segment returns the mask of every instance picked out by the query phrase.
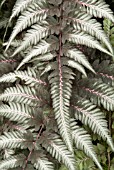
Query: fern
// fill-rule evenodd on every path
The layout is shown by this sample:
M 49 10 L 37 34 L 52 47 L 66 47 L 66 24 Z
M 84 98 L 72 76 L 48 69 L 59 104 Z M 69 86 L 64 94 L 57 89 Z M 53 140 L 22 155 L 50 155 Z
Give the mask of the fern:
M 25 158 L 25 156 L 21 154 L 20 155 L 14 156 L 13 156 L 9 158 L 4 161 L 1 161 L 0 164 L 0 168 L 3 169 L 7 169 L 16 167 L 21 166 L 23 165 L 23 161 Z
M 42 154 L 42 155 L 38 153 L 40 152 L 37 151 L 33 153 L 32 156 L 31 160 L 30 161 L 35 165 L 33 166 L 37 169 L 46 170 L 54 170 L 54 167 L 52 163 L 50 162 L 49 161 L 46 157 L 46 155 Z
M 96 155 L 92 146 L 91 139 L 90 137 L 84 129 L 79 127 L 78 125 L 77 127 L 75 120 L 71 120 L 72 134 L 74 142 L 75 140 L 76 148 L 77 148 L 85 151 L 86 155 L 87 155 L 92 158 L 97 165 L 98 165 L 99 169 L 103 169 L 102 168 L 97 159 Z
M 7 121 L 0 137 L 0 146 L 1 150 L 9 149 L 14 150 L 5 158 L 0 163 L 0 168 L 8 170 L 18 168 L 23 170 L 30 169 L 47 170 L 56 169 L 56 165 L 63 164 L 70 170 L 76 170 L 75 159 L 75 148 L 82 151 L 93 160 L 99 169 L 103 169 L 99 162 L 92 143 L 87 127 L 91 128 L 91 132 L 97 134 L 104 139 L 114 152 L 114 145 L 110 135 L 104 113 L 104 110 L 110 111 L 114 111 L 114 102 L 113 71 L 114 65 L 108 62 L 108 66 L 106 70 L 99 61 L 92 63 L 93 59 L 90 54 L 90 58 L 85 54 L 84 47 L 85 46 L 92 50 L 97 49 L 104 53 L 110 57 L 114 58 L 113 51 L 109 37 L 103 30 L 101 24 L 94 18 L 106 18 L 114 22 L 113 14 L 108 5 L 102 0 L 73 0 L 69 1 L 61 0 L 17 0 L 14 6 L 9 20 L 9 24 L 17 17 L 15 25 L 8 41 L 4 44 L 6 48 L 5 52 L 9 60 L 9 56 L 19 64 L 7 73 L 1 73 L 0 82 L 5 88 L 1 91 L 0 98 L 0 115 L 3 121 L 9 120 L 8 124 Z M 81 122 L 83 127 L 79 127 Z M 99 62 L 99 66 L 95 65 Z
M 69 169 L 74 170 L 75 170 L 75 161 L 73 157 L 73 156 L 70 151 L 67 150 L 67 148 L 62 141 L 62 140 L 59 139 L 58 136 L 54 136 L 54 137 L 53 141 L 50 137 L 48 140 L 49 140 L 48 142 L 48 146 L 44 143 L 43 145 L 47 150 L 51 155 L 52 153 L 52 156 L 56 158 L 60 163 L 61 159 L 62 161 Z
M 90 126 L 90 127 L 94 133 L 96 133 L 100 135 L 103 139 L 107 140 L 107 143 L 111 146 L 112 150 L 114 150 L 114 146 L 112 141 L 108 133 L 107 126 L 107 124 L 105 120 L 104 121 L 104 116 L 102 112 L 97 108 L 96 107 L 96 106 L 91 103 L 89 102 L 91 101 L 85 100 L 83 102 L 83 98 L 82 100 L 82 104 L 81 101 L 77 102 L 77 105 L 75 106 L 73 106 L 76 111 L 75 117 L 79 120 L 86 125 Z M 95 123 L 96 125 L 97 123 L 97 129 L 96 127 Z
M 41 80 L 40 80 L 40 75 L 38 76 L 38 75 L 39 73 L 33 69 L 32 68 L 28 68 L 28 70 L 26 71 L 17 71 L 4 75 L 0 78 L 0 83 L 3 82 L 10 82 L 12 83 L 19 79 L 23 80 L 27 83 L 24 84 L 29 84 L 30 86 L 34 86 L 36 83 L 37 85 L 40 84 L 45 86 L 46 84 L 46 82 L 45 82 Z M 38 77 L 39 77 L 38 79 L 37 77 Z

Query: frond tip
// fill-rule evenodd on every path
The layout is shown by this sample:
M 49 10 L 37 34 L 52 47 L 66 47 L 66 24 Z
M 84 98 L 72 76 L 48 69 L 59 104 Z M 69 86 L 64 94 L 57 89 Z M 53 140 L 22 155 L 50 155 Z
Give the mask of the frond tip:
M 80 149 L 85 152 L 86 155 L 93 159 L 93 160 L 99 168 L 101 170 L 103 170 L 98 160 L 97 161 L 97 157 L 96 155 L 91 141 L 93 140 L 91 139 L 89 134 L 87 134 L 87 132 L 82 128 L 77 125 L 74 119 L 71 119 L 71 125 L 72 133 L 72 137 L 75 143 L 77 149 Z
M 44 146 L 48 152 L 60 162 L 62 161 L 66 166 L 67 168 L 68 166 L 69 170 L 76 170 L 75 167 L 75 160 L 73 154 L 69 151 L 68 150 L 66 146 L 61 139 L 60 140 L 58 136 L 55 136 L 52 140 L 51 138 L 49 139 L 48 139 L 47 143 L 49 144 L 47 145 L 48 144 L 44 145 Z

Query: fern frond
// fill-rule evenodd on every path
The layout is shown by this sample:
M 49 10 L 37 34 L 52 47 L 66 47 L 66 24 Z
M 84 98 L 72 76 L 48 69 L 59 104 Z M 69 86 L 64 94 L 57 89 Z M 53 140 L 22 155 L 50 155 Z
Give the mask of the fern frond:
M 34 6 L 28 9 L 27 7 L 27 11 L 24 11 L 17 21 L 17 22 L 14 28 L 9 40 L 7 45 L 6 50 L 8 49 L 11 43 L 19 32 L 20 32 L 26 28 L 32 25 L 33 24 L 34 24 L 41 21 L 41 20 L 45 20 L 47 16 L 48 9 L 46 9 L 48 8 L 39 10 L 37 9 L 36 11 L 36 6 L 34 9 Z
M 26 56 L 25 57 L 20 64 L 17 69 L 17 70 L 23 65 L 28 62 L 34 57 L 42 54 L 47 54 L 45 53 L 49 52 L 53 50 L 55 50 L 59 47 L 56 46 L 58 46 L 57 41 L 57 39 L 52 39 L 52 42 L 48 43 L 44 40 L 41 41 L 38 45 L 34 46 L 31 52 Z M 16 53 L 12 54 L 15 55 L 15 54 Z
M 43 81 L 36 77 L 41 77 L 39 76 L 38 75 L 38 71 L 37 71 L 33 69 L 28 67 L 27 72 L 26 70 L 24 71 L 16 71 L 6 74 L 5 74 L 1 77 L 0 78 L 0 83 L 5 82 L 12 82 L 12 83 L 19 79 L 24 80 L 26 85 L 33 86 L 36 84 L 38 85 L 39 84 L 46 85 L 46 82 Z
M 70 151 L 72 151 L 72 142 L 70 134 L 70 130 L 69 113 L 69 101 L 71 94 L 72 83 L 71 79 L 73 79 L 73 74 L 70 68 L 68 70 L 66 66 L 62 67 L 64 66 L 60 67 L 54 71 L 49 75 L 49 81 L 51 85 L 51 92 L 53 104 L 53 106 L 55 114 L 55 118 L 57 121 L 58 127 L 61 135 L 63 139 L 67 145 Z
M 98 107 L 97 109 L 95 104 L 94 106 L 89 100 L 82 99 L 76 103 L 73 107 L 74 108 L 76 112 L 75 115 L 76 119 L 81 121 L 83 124 L 87 125 L 91 128 L 93 132 L 98 134 L 100 136 L 105 140 L 106 140 L 108 144 L 109 144 L 113 151 L 114 149 L 114 145 L 110 136 L 109 133 L 107 126 L 107 123 L 105 119 L 104 115 Z
M 22 50 L 24 50 L 30 46 L 35 45 L 41 40 L 44 38 L 45 38 L 51 34 L 54 34 L 55 31 L 55 33 L 60 31 L 58 31 L 59 27 L 58 25 L 57 27 L 58 22 L 52 17 L 51 17 L 47 19 L 48 21 L 49 22 L 45 21 L 42 21 L 42 22 L 31 26 L 31 29 L 28 30 L 25 35 L 21 44 L 15 51 L 15 53 L 14 51 L 15 55 L 21 51 Z
M 71 125 L 72 133 L 72 137 L 75 143 L 77 149 L 79 149 L 85 152 L 86 155 L 93 159 L 93 160 L 99 168 L 101 170 L 103 170 L 98 160 L 92 145 L 92 141 L 91 143 L 92 139 L 90 138 L 90 134 L 89 136 L 86 131 L 82 128 L 78 126 L 74 119 L 71 119 Z
M 68 166 L 69 170 L 76 170 L 75 165 L 75 161 L 74 157 L 71 153 L 70 150 L 69 152 L 66 146 L 61 139 L 60 140 L 58 136 L 54 136 L 53 138 L 52 136 L 52 140 L 50 137 L 46 143 L 48 144 L 43 144 L 43 145 L 48 152 L 53 156 L 51 157 L 55 157 L 55 159 L 56 159 L 60 162 L 62 161 L 66 166 L 67 168 Z
M 66 45 L 63 50 L 64 55 L 75 60 L 76 61 L 90 70 L 94 73 L 95 73 L 95 72 L 92 67 L 88 61 L 86 57 L 82 52 L 75 48 L 69 49 Z
M 44 27 L 41 26 L 37 24 L 35 25 L 33 25 L 31 30 L 30 28 L 27 33 L 26 33 L 22 43 L 15 51 L 14 54 L 15 55 L 21 51 L 21 50 L 25 50 L 25 48 L 28 48 L 30 46 L 35 45 L 43 38 L 48 36 L 50 28 L 48 27 L 50 26 Z
M 11 102 L 13 103 L 9 103 L 8 102 L 9 106 L 5 104 L 0 105 L 0 115 L 5 116 L 5 117 L 10 119 L 10 120 L 19 122 L 21 123 L 26 122 L 27 119 L 31 119 L 33 118 L 32 113 L 34 109 L 33 108 L 23 104 L 15 103 Z
M 18 131 L 13 131 L 11 132 L 4 132 L 4 135 L 1 135 L 0 138 L 0 148 L 12 148 L 10 149 L 16 148 L 20 148 L 22 149 L 27 148 L 31 148 L 33 144 L 34 139 L 32 135 L 33 134 L 28 131 L 23 133 L 22 133 Z
M 0 161 L 0 169 L 7 169 L 14 168 L 20 166 L 21 168 L 23 164 L 26 157 L 22 154 L 18 154 L 20 155 L 12 156 L 11 157 L 6 159 L 2 161 Z
M 34 164 L 34 167 L 39 170 L 54 170 L 54 167 L 52 162 L 51 162 L 47 159 L 45 154 L 42 154 L 41 151 L 39 155 L 39 151 L 34 151 L 31 156 L 32 157 L 30 161 L 31 161 L 32 164 Z
M 4 93 L 0 95 L 0 100 L 10 102 L 8 101 L 12 102 L 13 101 L 21 103 L 27 104 L 31 106 L 35 106 L 39 104 L 38 103 L 42 101 L 42 99 L 36 96 L 36 92 L 34 88 L 32 88 L 25 86 L 17 85 L 19 86 L 7 88 L 4 92 Z
M 113 74 L 102 72 L 104 71 L 98 71 L 97 73 L 97 77 L 101 78 L 103 82 L 109 85 L 110 84 L 112 86 L 114 86 L 114 76 L 111 75 Z
M 98 0 L 94 0 L 90 1 L 92 0 L 87 0 L 84 2 L 80 0 L 79 0 L 75 2 L 78 2 L 76 3 L 86 8 L 85 10 L 91 15 L 95 17 L 97 17 L 102 18 L 102 17 L 110 19 L 113 23 L 114 21 L 113 13 L 109 7 L 108 3 L 107 5 L 103 0 L 96 1 Z
M 73 23 L 74 29 L 79 30 L 81 30 L 87 33 L 88 33 L 94 37 L 95 35 L 96 39 L 100 40 L 108 47 L 109 51 L 113 54 L 113 50 L 108 38 L 105 33 L 102 29 L 102 28 L 101 24 L 94 19 L 91 19 L 91 16 L 87 15 L 89 14 L 81 13 L 82 14 L 78 13 L 76 15 L 76 19 L 75 17 L 71 18 L 73 17 L 69 18 L 71 17 L 67 18 L 70 19 Z
M 12 12 L 12 16 L 11 14 L 9 22 L 11 22 L 11 21 L 14 17 L 18 16 L 20 12 L 22 12 L 30 5 L 37 0 L 17 0 L 14 6 Z
M 31 58 L 31 62 L 35 62 L 44 61 L 49 61 L 54 59 L 57 55 L 56 53 L 45 53 L 47 54 L 37 56 L 32 59 Z
M 86 92 L 87 96 L 90 98 L 93 103 L 97 105 L 102 106 L 109 111 L 113 111 L 114 109 L 114 88 L 109 86 L 109 85 L 106 84 L 101 81 L 100 80 L 96 82 L 96 81 L 91 79 L 90 81 L 86 80 L 85 79 L 86 87 L 82 85 L 81 88 L 82 91 Z M 83 84 L 83 81 L 82 82 Z
M 85 45 L 92 48 L 95 48 L 109 55 L 114 56 L 104 48 L 102 47 L 100 43 L 91 36 L 87 34 L 86 34 L 83 32 L 77 32 L 79 31 L 75 32 L 74 33 L 65 35 L 64 39 L 69 40 L 67 41 L 72 42 L 78 44 Z
M 67 60 L 65 63 L 65 65 L 67 65 L 71 67 L 76 69 L 84 75 L 85 75 L 86 78 L 87 76 L 87 75 L 83 66 L 77 62 L 72 60 Z

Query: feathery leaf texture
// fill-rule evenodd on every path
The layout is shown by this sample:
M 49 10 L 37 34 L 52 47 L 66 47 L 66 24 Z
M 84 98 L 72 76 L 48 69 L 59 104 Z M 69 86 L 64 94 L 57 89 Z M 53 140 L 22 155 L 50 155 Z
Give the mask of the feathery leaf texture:
M 82 52 L 75 48 L 73 49 L 71 48 L 70 50 L 70 48 L 66 46 L 67 47 L 64 47 L 63 51 L 64 55 L 72 59 L 74 59 L 74 61 L 76 61 L 87 68 L 94 73 L 95 73 L 95 72 L 90 64 L 86 58 L 86 57 Z
M 81 1 L 83 0 L 78 0 L 77 3 L 81 5 L 81 6 L 86 8 L 87 12 L 88 13 L 93 16 L 97 17 L 102 18 L 102 17 L 110 19 L 113 23 L 114 21 L 113 12 L 111 11 L 108 4 L 107 4 L 102 0 L 96 1 L 98 0 L 89 0 Z
M 55 113 L 55 118 L 57 121 L 58 126 L 60 131 L 60 133 L 65 141 L 65 142 L 70 150 L 72 151 L 72 145 L 70 133 L 70 129 L 69 114 L 69 108 L 70 102 L 69 104 L 69 99 L 71 95 L 72 82 L 71 79 L 73 79 L 72 72 L 72 71 L 65 66 L 62 69 L 60 65 L 62 63 L 58 63 L 59 67 L 59 69 L 54 70 L 49 76 L 49 78 L 48 78 L 51 85 L 51 93 L 53 102 L 53 106 Z M 59 85 L 59 89 L 58 87 Z
M 24 162 L 25 158 L 26 157 L 22 154 L 19 155 L 13 156 L 12 155 L 9 159 L 8 157 L 7 159 L 0 162 L 0 168 L 3 169 L 16 168 L 14 167 L 22 166 Z
M 59 138 L 57 135 L 52 138 L 54 139 L 49 138 L 48 141 L 48 146 L 45 144 L 43 145 L 49 153 L 59 161 L 59 162 L 62 161 L 66 166 L 67 167 L 72 170 L 76 170 L 75 167 L 75 161 L 73 156 L 71 152 L 69 151 L 68 150 L 66 146 L 60 138 L 59 140 Z
M 0 106 L 0 115 L 6 116 L 5 117 L 10 119 L 11 120 L 21 122 L 25 122 L 26 119 L 28 119 L 32 118 L 32 114 L 31 116 L 29 112 L 28 114 L 28 111 L 31 112 L 31 108 L 27 107 L 27 105 L 20 104 L 18 103 L 12 103 L 14 102 L 8 104 L 10 104 L 10 108 L 8 105 L 4 105 L 4 104 Z
M 16 131 L 14 132 L 5 132 L 5 135 L 1 136 L 0 137 L 0 148 L 21 148 L 21 149 L 29 147 L 28 148 L 32 145 L 29 144 L 33 143 L 34 140 L 32 134 L 33 133 L 27 132 L 24 134 L 20 133 L 22 132 Z
M 97 159 L 97 157 L 93 148 L 91 140 L 90 135 L 88 135 L 86 131 L 82 128 L 80 127 L 76 124 L 75 119 L 73 120 L 72 118 L 71 121 L 71 125 L 72 133 L 72 137 L 75 143 L 76 147 L 76 148 L 80 149 L 86 153 L 86 155 L 87 155 L 92 158 L 99 168 L 101 170 L 102 170 L 102 168 Z
M 28 56 L 25 57 L 20 64 L 17 69 L 17 70 L 21 67 L 23 67 L 21 66 L 28 62 L 34 57 L 42 54 L 46 54 L 46 53 L 51 51 L 54 50 L 58 49 L 57 44 L 57 38 L 56 40 L 54 36 L 50 41 L 52 42 L 48 43 L 44 40 L 41 41 L 38 45 L 34 46 L 34 47 L 30 53 L 29 52 Z
M 18 0 L 17 0 L 14 7 L 12 11 L 12 15 L 10 17 L 10 22 L 15 16 L 19 15 L 20 12 L 22 12 L 30 5 L 37 0 L 20 0 L 22 1 Z
M 113 70 L 114 66 L 107 62 L 109 66 L 106 71 L 100 62 L 98 68 L 95 63 L 91 66 L 89 59 L 79 47 L 87 46 L 87 47 L 99 50 L 114 58 L 113 49 L 109 40 L 109 36 L 105 34 L 100 23 L 94 18 L 106 18 L 114 22 L 114 16 L 108 5 L 102 0 L 73 0 L 69 1 L 55 0 L 17 0 L 12 11 L 8 24 L 10 24 L 15 17 L 17 17 L 15 25 L 8 41 L 4 44 L 6 47 L 6 52 L 11 45 L 13 48 L 10 53 L 12 58 L 18 58 L 19 55 L 22 60 L 19 63 L 15 71 L 4 74 L 0 78 L 0 84 L 4 83 L 5 89 L 0 95 L 0 116 L 9 120 L 10 124 L 8 130 L 7 126 L 0 138 L 0 149 L 13 149 L 13 156 L 11 154 L 0 163 L 0 168 L 2 169 L 21 168 L 18 166 L 22 166 L 23 170 L 27 169 L 32 170 L 36 169 L 41 170 L 52 170 L 56 167 L 52 163 L 54 159 L 65 165 L 69 170 L 76 170 L 75 163 L 74 146 L 82 151 L 93 160 L 100 170 L 102 169 L 93 148 L 90 136 L 84 129 L 85 125 L 89 127 L 95 133 L 96 133 L 106 141 L 114 152 L 114 145 L 110 136 L 104 114 L 100 109 L 100 106 L 109 111 L 114 111 L 114 85 Z M 82 128 L 75 123 L 79 120 L 84 126 Z M 23 155 L 19 155 L 22 151 Z
M 91 101 L 95 104 L 100 106 L 103 105 L 103 107 L 109 111 L 113 111 L 114 109 L 114 88 L 109 86 L 109 85 L 106 84 L 101 81 L 100 80 L 96 82 L 93 78 L 93 81 L 92 79 L 88 81 L 88 78 L 84 83 L 86 83 L 86 88 L 84 85 L 83 87 L 83 80 L 79 82 L 79 86 L 81 87 L 82 94 L 85 90 L 87 96 L 90 97 Z
M 94 37 L 84 33 L 85 32 L 80 32 L 78 31 L 73 33 L 65 35 L 64 34 L 64 39 L 69 40 L 67 41 L 72 42 L 78 44 L 85 45 L 86 43 L 86 46 L 93 48 L 95 48 L 103 52 L 108 54 L 109 55 L 113 55 L 111 53 L 106 50 L 106 49 L 102 47 L 98 41 L 94 39 Z
M 114 145 L 110 136 L 109 133 L 107 126 L 107 123 L 105 119 L 103 118 L 105 118 L 103 113 L 102 112 L 98 107 L 97 109 L 95 104 L 94 106 L 89 100 L 82 99 L 79 101 L 74 105 L 73 106 L 74 110 L 76 111 L 75 116 L 76 119 L 81 121 L 83 124 L 87 125 L 91 128 L 93 132 L 98 134 L 100 136 L 105 140 L 106 140 L 109 145 L 111 146 L 112 150 L 114 150 Z
M 22 102 L 31 106 L 35 106 L 39 104 L 38 103 L 42 102 L 42 99 L 39 97 L 37 97 L 36 92 L 34 88 L 32 88 L 25 86 L 17 85 L 19 86 L 7 88 L 4 92 L 4 93 L 0 95 L 0 100 L 8 102 L 13 102 L 13 101 L 17 102 L 22 103 Z
M 36 85 L 40 84 L 45 86 L 46 84 L 46 82 L 45 82 L 41 80 L 40 81 L 40 76 L 38 72 L 38 71 L 35 70 L 31 68 L 28 68 L 27 72 L 26 70 L 24 71 L 17 71 L 6 74 L 5 74 L 1 77 L 0 78 L 0 83 L 4 82 L 8 83 L 6 82 L 10 82 L 12 83 L 19 79 L 24 80 L 26 85 L 33 86 L 36 84 Z
M 45 154 L 39 154 L 39 151 L 34 152 L 31 156 L 32 157 L 30 161 L 33 162 L 31 163 L 35 165 L 33 166 L 37 169 L 44 170 L 54 170 L 54 167 L 52 162 L 51 162 L 47 159 Z

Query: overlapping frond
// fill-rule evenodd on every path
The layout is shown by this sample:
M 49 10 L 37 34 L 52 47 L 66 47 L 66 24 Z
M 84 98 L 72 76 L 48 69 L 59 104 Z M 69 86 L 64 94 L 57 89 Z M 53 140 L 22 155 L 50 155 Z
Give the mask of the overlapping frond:
M 87 0 L 81 1 L 83 0 L 79 0 L 75 2 L 83 7 L 85 7 L 85 9 L 83 9 L 93 16 L 97 17 L 102 18 L 102 17 L 107 18 L 113 21 L 111 22 L 114 22 L 114 20 L 113 13 L 109 7 L 108 3 L 107 5 L 103 0 L 96 1 L 98 0 Z
M 78 126 L 74 119 L 71 119 L 71 125 L 72 133 L 72 137 L 75 143 L 76 147 L 76 148 L 80 149 L 86 153 L 86 155 L 87 155 L 92 158 L 99 168 L 100 169 L 102 170 L 102 168 L 98 160 L 97 161 L 97 157 L 93 148 L 90 135 L 86 133 L 88 132 L 86 131 L 82 128 Z
M 66 146 L 61 139 L 57 136 L 53 136 L 51 139 L 50 137 L 46 143 L 48 143 L 43 145 L 48 152 L 53 156 L 51 157 L 55 157 L 60 163 L 62 161 L 66 166 L 66 168 L 67 166 L 69 170 L 76 170 L 75 165 L 75 160 L 71 152 L 69 151 L 68 150 Z
M 43 20 L 46 19 L 48 10 L 47 8 L 41 9 L 40 8 L 35 2 L 35 5 L 31 5 L 28 9 L 27 7 L 27 10 L 22 13 L 17 21 L 17 22 L 12 33 L 8 43 L 7 46 L 6 50 L 7 50 L 11 43 L 19 32 L 20 32 L 26 28 L 32 25 L 33 24 L 34 24 Z
M 82 12 L 81 14 L 77 12 L 73 17 L 69 17 L 68 19 L 73 22 L 73 26 L 75 30 L 81 30 L 88 33 L 93 36 L 97 38 L 95 39 L 101 40 L 105 45 L 106 43 L 106 45 L 111 53 L 113 53 L 113 50 L 111 45 L 109 41 L 109 39 L 105 33 L 102 29 L 102 28 L 101 24 L 94 19 L 91 19 L 91 16 Z
M 32 164 L 33 164 L 36 169 L 41 170 L 54 170 L 54 168 L 53 163 L 48 160 L 45 154 L 39 153 L 39 151 L 34 151 L 31 156 L 30 160 Z
M 28 62 L 34 57 L 42 54 L 47 54 L 45 53 L 49 52 L 53 50 L 57 50 L 58 49 L 57 38 L 53 37 L 50 41 L 51 42 L 47 42 L 44 40 L 42 40 L 38 45 L 34 46 L 30 53 L 24 58 L 20 64 L 17 69 L 18 69 L 23 65 Z
M 100 170 L 102 170 L 102 168 L 98 161 L 92 145 L 90 136 L 83 128 L 87 126 L 95 133 L 96 133 L 106 141 L 114 152 L 114 146 L 107 127 L 107 123 L 105 119 L 104 114 L 100 109 L 101 106 L 110 111 L 114 111 L 114 91 L 113 82 L 114 78 L 110 76 L 114 67 L 110 67 L 109 74 L 106 74 L 107 71 L 103 72 L 90 64 L 89 61 L 93 61 L 92 57 L 89 57 L 84 54 L 83 46 L 85 46 L 99 50 L 113 57 L 113 50 L 110 44 L 109 39 L 105 34 L 100 23 L 94 17 L 105 17 L 114 22 L 114 18 L 112 12 L 103 0 L 73 0 L 69 1 L 55 0 L 17 0 L 13 9 L 9 22 L 10 23 L 14 17 L 19 17 L 18 18 L 8 42 L 4 44 L 6 45 L 6 51 L 12 43 L 13 47 L 11 57 L 17 58 L 16 61 L 21 58 L 22 60 L 17 67 L 16 71 L 5 74 L 0 78 L 0 84 L 4 83 L 6 89 L 0 95 L 0 114 L 3 120 L 9 119 L 10 125 L 11 128 L 7 129 L 8 124 L 6 121 L 5 133 L 0 136 L 0 149 L 14 149 L 20 154 L 21 152 L 26 155 L 26 159 L 23 155 L 21 160 L 20 155 L 12 156 L 11 155 L 5 160 L 0 162 L 0 167 L 3 169 L 7 169 L 16 168 L 23 165 L 23 170 L 27 169 L 28 170 L 36 169 L 41 170 L 52 170 L 55 168 L 52 163 L 54 159 L 65 165 L 69 170 L 76 170 L 74 154 L 74 143 L 76 148 L 85 152 L 96 164 Z M 73 118 L 71 122 L 71 117 L 82 122 L 84 126 L 82 128 L 76 124 Z M 112 84 L 103 80 L 103 76 L 111 80 Z M 72 92 L 73 82 L 76 85 Z M 77 82 L 73 81 L 76 77 Z M 92 79 L 84 78 L 87 76 Z M 14 127 L 16 125 L 19 127 Z
M 40 84 L 45 86 L 46 84 L 46 82 L 45 82 L 41 80 L 40 81 L 40 76 L 38 72 L 39 71 L 32 68 L 27 67 L 29 68 L 28 69 L 24 71 L 17 71 L 6 74 L 5 74 L 1 77 L 0 78 L 0 83 L 5 82 L 7 83 L 10 82 L 12 83 L 19 79 L 24 80 L 26 85 L 33 86 L 38 85 Z
M 89 101 L 89 100 L 82 99 L 76 103 L 74 104 L 76 105 L 73 105 L 74 110 L 76 111 L 75 115 L 76 119 L 81 121 L 83 124 L 87 125 L 91 128 L 93 132 L 98 134 L 99 135 L 105 140 L 106 140 L 109 145 L 111 146 L 112 150 L 114 150 L 114 146 L 107 127 L 107 123 L 104 116 L 103 112 Z
M 92 80 L 92 78 L 89 82 L 89 80 L 85 80 L 85 82 L 86 86 L 83 86 L 83 81 L 81 82 L 80 80 L 81 85 L 81 87 L 80 85 L 82 91 L 86 93 L 86 94 L 94 104 L 101 106 L 102 106 L 109 111 L 113 111 L 114 109 L 114 88 L 109 86 L 109 85 L 106 84 L 99 80 L 100 81 L 95 81 L 95 79 Z
M 3 136 L 2 134 L 0 137 L 0 148 L 22 148 L 20 149 L 26 148 L 30 148 L 34 140 L 33 136 L 31 135 L 33 134 L 28 131 L 24 133 L 22 133 L 18 131 L 13 131 L 11 132 L 5 132 Z
M 31 106 L 35 106 L 42 101 L 42 99 L 36 95 L 36 92 L 34 88 L 32 88 L 25 86 L 17 85 L 19 86 L 7 88 L 4 92 L 4 93 L 0 95 L 0 100 L 10 102 L 14 101 L 16 102 L 23 103 L 27 104 Z
M 74 42 L 72 43 L 78 44 L 85 45 L 92 48 L 95 48 L 103 52 L 108 54 L 109 55 L 113 55 L 111 53 L 106 50 L 106 49 L 102 47 L 100 43 L 96 40 L 95 41 L 94 37 L 87 34 L 83 32 L 77 31 L 75 32 L 74 32 L 70 34 L 65 34 L 63 38 L 69 41 L 70 42 Z
M 30 5 L 36 1 L 37 0 L 17 0 L 12 11 L 12 15 L 10 17 L 10 21 L 16 16 L 18 16 L 20 12 L 22 12 Z
M 5 104 L 2 104 L 0 107 L 0 115 L 5 116 L 5 117 L 10 119 L 10 120 L 19 122 L 20 123 L 24 123 L 26 120 L 31 119 L 33 118 L 32 113 L 34 109 L 33 108 L 23 104 L 15 103 L 12 102 L 7 104 L 9 104 L 9 106 Z
M 70 58 L 75 60 L 76 61 L 90 70 L 95 73 L 95 72 L 92 67 L 88 61 L 86 57 L 82 52 L 75 48 L 70 48 L 67 46 L 66 45 L 63 49 L 63 51 L 64 55 Z
M 2 161 L 0 161 L 0 169 L 4 169 L 2 170 L 6 169 L 4 170 L 8 169 L 13 168 L 20 166 L 21 168 L 23 164 L 26 157 L 22 154 L 18 154 L 20 155 L 12 156 L 11 157 L 6 159 Z
M 21 45 L 19 45 L 21 46 L 17 48 L 14 54 L 15 55 L 21 51 L 22 50 L 26 50 L 24 49 L 30 46 L 35 45 L 41 40 L 41 39 L 46 37 L 47 36 L 48 36 L 50 28 L 48 27 L 50 26 L 44 27 L 43 27 L 38 24 L 37 25 L 33 25 L 32 27 L 33 28 L 27 31 L 29 32 L 26 33 Z
M 114 64 L 111 64 L 109 60 L 105 60 L 100 63 L 99 60 L 95 60 L 92 65 L 93 65 L 93 66 L 96 70 L 96 78 L 98 78 L 102 79 L 103 82 L 111 86 L 114 86 L 114 75 L 113 77 L 114 73 Z

